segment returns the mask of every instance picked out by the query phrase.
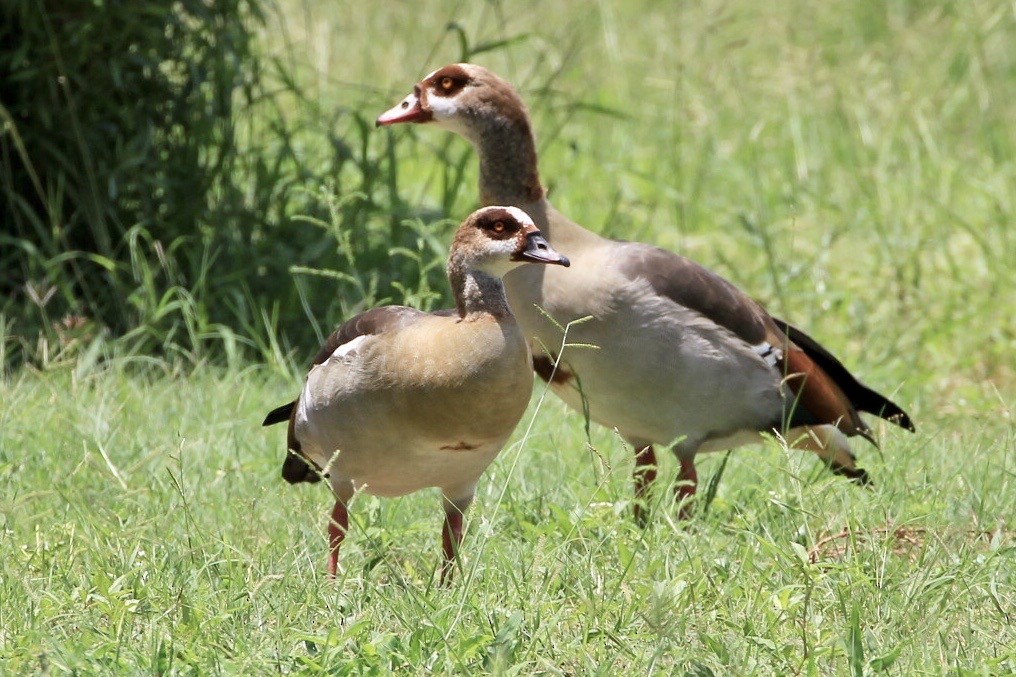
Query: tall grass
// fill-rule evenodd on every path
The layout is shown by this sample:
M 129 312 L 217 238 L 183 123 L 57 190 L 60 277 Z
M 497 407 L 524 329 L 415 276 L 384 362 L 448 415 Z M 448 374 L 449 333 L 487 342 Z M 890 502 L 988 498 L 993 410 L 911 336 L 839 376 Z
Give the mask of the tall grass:
M 520 434 L 485 475 L 469 517 L 462 573 L 450 588 L 437 587 L 441 510 L 436 491 L 393 500 L 357 497 L 338 581 L 325 580 L 327 488 L 286 486 L 278 476 L 284 434 L 257 427 L 264 412 L 294 392 L 290 382 L 255 370 L 224 371 L 203 366 L 142 376 L 110 359 L 92 367 L 40 376 L 24 371 L 0 387 L 0 562 L 0 656 L 5 672 L 228 672 L 500 671 L 615 674 L 619 672 L 792 673 L 901 672 L 1003 674 L 1013 670 L 1014 537 L 1011 527 L 1015 430 L 1003 420 L 965 420 L 942 426 L 926 414 L 920 436 L 887 438 L 884 455 L 862 454 L 878 485 L 865 492 L 827 473 L 811 457 L 770 444 L 732 454 L 711 510 L 681 524 L 667 490 L 653 494 L 650 527 L 639 530 L 631 520 L 631 455 L 609 430 L 592 429 L 590 453 L 580 422 L 552 398 L 545 400 L 527 437 Z M 674 481 L 677 464 L 662 456 L 661 482 Z M 716 464 L 702 460 L 703 479 L 716 472 Z
M 124 5 L 10 4 L 3 25 L 20 47 L 0 54 L 16 77 L 4 81 L 0 155 L 6 228 L 3 232 L 3 312 L 9 325 L 7 359 L 57 355 L 111 330 L 134 351 L 180 355 L 189 360 L 306 354 L 329 327 L 356 309 L 382 302 L 435 303 L 444 286 L 439 263 L 450 224 L 475 206 L 475 161 L 463 141 L 428 129 L 373 130 L 374 115 L 401 97 L 419 75 L 444 62 L 472 59 L 490 65 L 520 86 L 535 118 L 545 182 L 556 205 L 578 221 L 614 236 L 637 238 L 674 248 L 724 273 L 784 315 L 809 325 L 821 336 L 887 333 L 882 362 L 919 354 L 929 337 L 957 326 L 948 317 L 984 313 L 1016 283 L 1007 254 L 1016 244 L 1006 222 L 1013 206 L 1012 55 L 1005 45 L 1013 33 L 1011 12 L 987 3 L 861 5 L 830 14 L 793 1 L 771 9 L 706 4 L 663 9 L 604 3 L 583 14 L 565 7 L 540 8 L 537 21 L 525 4 L 441 5 L 422 13 L 379 12 L 309 0 L 278 5 L 236 0 L 231 4 Z M 983 364 L 989 372 L 1006 371 L 1014 324 L 1004 319 L 991 333 Z M 972 289 L 957 306 L 935 302 L 953 296 L 942 284 Z M 975 352 L 969 347 L 948 350 L 955 360 Z M 851 359 L 863 346 L 844 345 Z
M 200 297 L 217 236 L 212 224 L 226 232 L 249 224 L 230 220 L 228 207 L 215 199 L 215 193 L 227 190 L 238 161 L 234 115 L 253 101 L 259 64 L 249 23 L 259 20 L 259 4 L 242 0 L 211 4 L 192 2 L 88 3 L 19 2 L 4 5 L 2 68 L 6 74 L 0 99 L 3 105 L 2 170 L 4 228 L 3 292 L 14 297 L 6 311 L 48 305 L 57 318 L 74 312 L 121 334 L 143 323 L 153 330 L 180 300 L 181 288 Z M 23 295 L 26 285 L 47 289 L 46 303 Z
M 45 366 L 58 356 L 71 357 L 75 346 L 113 336 L 130 353 L 175 355 L 191 363 L 203 360 L 273 359 L 298 344 L 306 353 L 325 328 L 354 310 L 388 300 L 431 304 L 443 253 L 441 217 L 402 202 L 391 166 L 391 141 L 373 133 L 373 117 L 358 106 L 322 108 L 301 86 L 298 63 L 260 50 L 256 37 L 275 5 L 257 0 L 223 2 L 58 3 L 30 2 L 5 4 L 0 69 L 11 74 L 0 90 L 0 202 L 5 226 L 0 235 L 0 312 L 8 319 L 8 359 Z M 82 340 L 68 341 L 69 330 Z
M 152 226 L 126 231 L 124 266 L 138 309 L 123 338 L 110 342 L 65 314 L 76 308 L 38 266 L 0 313 L 0 358 L 26 354 L 32 367 L 4 373 L 0 388 L 0 660 L 10 672 L 440 672 L 766 674 L 1008 674 L 1016 670 L 1013 647 L 1016 353 L 1016 126 L 1016 17 L 1011 6 L 989 2 L 859 2 L 835 7 L 797 0 L 670 3 L 443 2 L 370 7 L 342 0 L 287 0 L 264 14 L 257 49 L 263 85 L 234 114 L 236 170 L 209 200 L 258 217 L 250 231 L 203 222 L 208 239 L 163 239 Z M 389 501 L 358 498 L 338 582 L 324 581 L 326 488 L 284 486 L 278 477 L 283 431 L 257 428 L 263 413 L 296 393 L 296 379 L 248 365 L 247 357 L 283 365 L 314 350 L 315 335 L 348 313 L 387 300 L 433 306 L 445 289 L 440 266 L 448 229 L 477 203 L 475 154 L 461 139 L 426 126 L 374 131 L 371 121 L 433 68 L 467 57 L 516 82 L 535 116 L 543 180 L 560 211 L 604 234 L 661 244 L 708 265 L 820 339 L 868 383 L 900 400 L 918 423 L 916 436 L 879 426 L 880 451 L 856 446 L 876 485 L 863 492 L 826 473 L 814 459 L 772 443 L 699 462 L 704 484 L 723 473 L 707 511 L 679 524 L 668 491 L 653 494 L 649 529 L 636 529 L 630 518 L 632 456 L 612 431 L 590 427 L 549 397 L 481 482 L 463 550 L 465 573 L 449 590 L 435 587 L 440 508 L 433 493 Z M 661 455 L 661 485 L 675 479 L 675 462 Z M 0 145 L 16 155 L 14 128 L 7 126 Z M 207 365 L 232 351 L 233 369 Z

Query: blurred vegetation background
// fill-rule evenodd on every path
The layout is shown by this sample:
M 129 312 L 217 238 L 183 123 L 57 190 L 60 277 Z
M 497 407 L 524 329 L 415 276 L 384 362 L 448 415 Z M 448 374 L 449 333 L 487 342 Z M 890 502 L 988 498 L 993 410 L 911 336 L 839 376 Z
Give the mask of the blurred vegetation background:
M 280 357 L 277 340 L 310 348 L 322 331 L 315 323 L 333 321 L 365 304 L 393 298 L 428 304 L 427 277 L 442 249 L 434 239 L 425 258 L 417 227 L 406 223 L 393 184 L 379 168 L 386 154 L 369 140 L 374 111 L 340 107 L 325 111 L 297 85 L 294 67 L 258 45 L 274 4 L 261 0 L 108 2 L 31 0 L 3 4 L 0 30 L 0 184 L 4 226 L 0 236 L 0 291 L 6 364 L 70 360 L 90 345 L 113 342 L 128 354 L 178 355 L 190 360 Z M 333 127 L 337 117 L 347 117 L 341 131 Z
M 114 352 L 165 356 L 186 361 L 301 363 L 336 322 L 367 306 L 388 302 L 430 307 L 445 300 L 442 257 L 450 226 L 476 205 L 475 160 L 464 141 L 425 127 L 375 131 L 372 120 L 430 70 L 451 61 L 476 60 L 504 75 L 522 90 L 536 121 L 543 179 L 557 207 L 583 224 L 614 237 L 646 240 L 680 251 L 721 272 L 787 317 L 808 325 L 853 363 L 852 351 L 875 350 L 865 363 L 896 362 L 904 370 L 932 357 L 974 373 L 971 378 L 1013 380 L 1014 203 L 1016 199 L 1016 20 L 1011 6 L 988 2 L 859 2 L 832 12 L 795 0 L 764 7 L 749 3 L 596 3 L 586 11 L 531 2 L 438 2 L 423 8 L 370 8 L 342 0 L 198 0 L 131 2 L 28 0 L 3 4 L 0 26 L 0 333 L 4 365 L 47 365 Z

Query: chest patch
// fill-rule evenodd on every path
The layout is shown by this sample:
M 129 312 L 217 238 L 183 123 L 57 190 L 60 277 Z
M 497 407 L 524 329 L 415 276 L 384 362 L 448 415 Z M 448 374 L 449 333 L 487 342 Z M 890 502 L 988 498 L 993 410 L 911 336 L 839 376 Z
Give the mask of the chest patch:
M 449 445 L 443 445 L 438 449 L 448 451 L 471 451 L 477 449 L 478 445 L 468 443 L 464 441 L 462 441 Z
M 556 358 L 545 355 L 533 355 L 533 367 L 535 372 L 544 382 L 558 384 L 565 384 L 573 378 L 573 374 L 558 363 L 556 371 L 555 368 Z

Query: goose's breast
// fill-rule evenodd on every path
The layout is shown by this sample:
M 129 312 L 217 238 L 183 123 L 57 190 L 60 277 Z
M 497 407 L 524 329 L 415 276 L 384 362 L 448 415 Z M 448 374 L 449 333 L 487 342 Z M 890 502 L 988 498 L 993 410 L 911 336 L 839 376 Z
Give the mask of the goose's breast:
M 779 377 L 742 341 L 703 316 L 658 295 L 646 281 L 629 279 L 613 269 L 608 258 L 591 256 L 572 265 L 578 276 L 546 275 L 537 294 L 527 289 L 518 296 L 538 296 L 555 323 L 538 311 L 527 313 L 520 309 L 516 312 L 537 357 L 545 345 L 555 356 L 561 345 L 568 343 L 551 387 L 571 407 L 581 412 L 587 409 L 594 420 L 609 427 L 616 427 L 626 436 L 666 444 L 683 435 L 709 434 L 734 427 L 764 425 L 780 412 Z M 557 325 L 569 326 L 566 341 Z

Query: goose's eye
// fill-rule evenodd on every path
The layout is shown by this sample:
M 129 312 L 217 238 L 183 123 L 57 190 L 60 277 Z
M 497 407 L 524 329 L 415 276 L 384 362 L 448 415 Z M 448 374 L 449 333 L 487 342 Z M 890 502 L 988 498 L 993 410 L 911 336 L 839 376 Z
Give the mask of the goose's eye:
M 494 233 L 499 234 L 503 233 L 506 229 L 506 224 L 502 221 L 496 221 L 491 228 Z
M 440 87 L 446 92 L 451 91 L 454 86 L 454 81 L 451 77 L 445 76 L 440 81 Z

